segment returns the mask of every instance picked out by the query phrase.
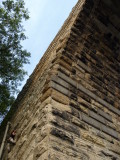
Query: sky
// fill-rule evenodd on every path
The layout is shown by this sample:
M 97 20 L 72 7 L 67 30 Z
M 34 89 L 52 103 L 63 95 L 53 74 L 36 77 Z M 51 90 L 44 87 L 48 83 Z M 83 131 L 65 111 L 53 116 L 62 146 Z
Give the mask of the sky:
M 49 45 L 52 41 L 65 21 L 69 15 L 73 7 L 74 7 L 78 0 L 33 0 L 24 0 L 25 2 L 26 8 L 28 8 L 29 12 L 30 19 L 29 20 L 24 22 L 23 25 L 26 31 L 25 30 L 25 35 L 29 38 L 23 42 L 22 43 L 22 44 L 25 50 L 26 48 L 31 54 L 30 63 L 29 65 L 25 65 L 24 68 L 28 73 L 28 76 L 26 76 L 24 81 L 23 81 L 21 86 L 19 88 L 20 91 L 24 85 L 29 77 L 30 75 L 33 71 L 41 58 L 47 49 Z

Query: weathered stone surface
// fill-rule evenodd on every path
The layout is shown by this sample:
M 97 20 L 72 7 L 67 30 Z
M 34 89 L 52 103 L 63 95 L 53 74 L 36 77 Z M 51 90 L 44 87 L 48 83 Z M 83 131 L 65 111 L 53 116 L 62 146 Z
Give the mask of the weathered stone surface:
M 79 0 L 76 6 L 73 8 L 72 12 L 59 32 L 40 61 L 15 103 L 16 111 L 11 120 L 12 128 L 17 130 L 16 145 L 11 148 L 11 151 L 8 155 L 5 151 L 4 158 L 11 160 L 68 160 L 120 160 L 120 79 L 120 26 L 120 18 L 117 8 L 115 12 L 115 4 L 110 0 L 110 2 L 101 0 Z

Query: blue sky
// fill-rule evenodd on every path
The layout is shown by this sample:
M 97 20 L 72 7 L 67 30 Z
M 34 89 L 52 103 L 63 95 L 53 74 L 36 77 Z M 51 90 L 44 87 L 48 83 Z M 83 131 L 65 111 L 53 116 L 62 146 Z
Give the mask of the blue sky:
M 25 70 L 28 72 L 28 76 L 26 76 L 24 82 L 23 80 L 22 86 L 18 89 L 22 90 L 21 89 L 25 83 L 29 76 L 33 71 L 35 67 L 53 39 L 61 27 L 71 11 L 73 7 L 74 7 L 78 0 L 59 0 L 61 1 L 55 0 L 25 0 L 26 6 L 27 9 L 28 7 L 30 18 L 30 19 L 23 24 L 26 31 L 25 32 L 25 33 L 28 38 L 28 39 L 23 42 L 22 43 L 23 47 L 29 51 L 31 53 L 30 64 L 25 66 Z

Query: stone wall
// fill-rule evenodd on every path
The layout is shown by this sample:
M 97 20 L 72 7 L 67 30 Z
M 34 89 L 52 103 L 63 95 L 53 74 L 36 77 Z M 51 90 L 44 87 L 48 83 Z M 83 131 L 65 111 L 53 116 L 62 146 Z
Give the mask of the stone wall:
M 120 160 L 120 99 L 120 86 L 119 79 L 120 71 L 119 67 L 120 63 L 120 57 L 119 53 L 120 49 L 120 35 L 119 30 L 120 18 L 115 14 L 112 11 L 103 1 L 93 0 L 79 0 L 69 17 L 53 41 L 33 73 L 31 76 L 32 81 L 27 90 L 23 95 L 17 105 L 19 106 L 11 121 L 14 127 L 17 131 L 16 144 L 8 155 L 8 160 L 68 160 L 66 159 L 75 160 Z

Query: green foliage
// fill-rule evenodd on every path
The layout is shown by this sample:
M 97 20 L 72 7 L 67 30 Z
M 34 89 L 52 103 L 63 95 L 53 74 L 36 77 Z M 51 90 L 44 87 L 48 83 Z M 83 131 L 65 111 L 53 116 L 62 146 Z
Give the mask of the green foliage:
M 22 24 L 23 20 L 25 20 L 29 19 L 28 11 L 29 10 L 25 9 L 25 5 L 24 0 L 4 0 L 0 6 L 0 115 L 4 115 L 13 103 L 14 101 L 14 94 L 18 91 L 17 88 L 20 84 L 20 83 L 23 79 L 26 73 L 23 68 L 23 65 L 29 63 L 29 61 L 30 53 L 23 49 L 21 42 L 22 41 L 26 39 L 26 37 L 24 33 L 24 29 Z

